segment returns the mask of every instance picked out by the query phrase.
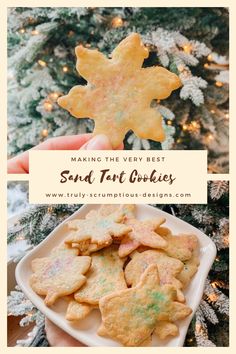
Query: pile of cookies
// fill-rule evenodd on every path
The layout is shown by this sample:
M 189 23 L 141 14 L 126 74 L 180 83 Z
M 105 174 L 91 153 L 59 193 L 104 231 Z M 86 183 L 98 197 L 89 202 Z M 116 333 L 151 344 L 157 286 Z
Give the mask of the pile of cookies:
M 150 345 L 153 332 L 161 339 L 178 335 L 178 326 L 176 322 L 190 315 L 192 311 L 185 303 L 184 289 L 188 286 L 199 265 L 198 250 L 198 240 L 196 236 L 191 234 L 185 234 L 173 235 L 169 229 L 163 226 L 165 219 L 161 217 L 142 221 L 135 219 L 135 205 L 103 205 L 97 210 L 91 210 L 84 219 L 74 219 L 67 222 L 68 232 L 63 244 L 53 249 L 48 257 L 35 259 L 31 262 L 33 273 L 30 279 L 31 286 L 37 294 L 46 296 L 44 301 L 47 306 L 53 305 L 58 298 L 65 298 L 68 302 L 68 308 L 65 316 L 68 321 L 79 321 L 86 317 L 95 307 L 100 309 L 102 322 L 97 334 L 106 336 L 118 341 L 126 346 L 143 346 Z

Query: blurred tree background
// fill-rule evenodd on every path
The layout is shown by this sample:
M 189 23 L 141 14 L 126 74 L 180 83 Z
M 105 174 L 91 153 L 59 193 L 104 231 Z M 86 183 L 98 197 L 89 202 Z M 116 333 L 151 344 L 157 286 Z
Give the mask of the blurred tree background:
M 168 99 L 154 103 L 163 116 L 163 123 L 167 138 L 162 144 L 147 140 L 140 140 L 130 131 L 125 138 L 125 149 L 208 149 L 208 168 L 210 173 L 228 173 L 228 129 L 229 113 L 228 109 L 229 91 L 228 83 L 229 69 L 228 57 L 229 45 L 229 16 L 227 8 L 76 8 L 33 8 L 19 7 L 9 8 L 8 19 L 8 141 L 8 155 L 13 156 L 28 149 L 49 137 L 82 133 L 91 131 L 94 123 L 89 119 L 75 119 L 57 105 L 57 98 L 69 91 L 72 86 L 86 83 L 75 70 L 75 58 L 74 49 L 76 45 L 81 44 L 88 48 L 97 48 L 108 56 L 120 41 L 131 32 L 139 32 L 150 52 L 149 58 L 144 62 L 144 66 L 161 65 L 176 73 L 181 79 L 183 86 L 171 95 Z

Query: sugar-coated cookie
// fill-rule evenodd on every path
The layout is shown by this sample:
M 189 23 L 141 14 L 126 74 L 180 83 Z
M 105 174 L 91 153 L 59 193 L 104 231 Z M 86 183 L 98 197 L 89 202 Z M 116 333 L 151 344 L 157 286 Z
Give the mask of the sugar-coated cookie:
M 171 93 L 171 92 L 181 86 L 181 82 L 177 75 L 162 67 L 155 66 L 147 68 L 142 68 L 143 60 L 149 56 L 148 49 L 143 45 L 140 35 L 136 33 L 133 33 L 119 43 L 112 53 L 110 60 L 97 50 L 88 49 L 80 45 L 75 49 L 77 60 L 76 68 L 80 75 L 87 80 L 87 85 L 73 87 L 67 95 L 63 96 L 58 99 L 58 104 L 69 111 L 74 117 L 79 118 L 89 117 L 95 121 L 95 128 L 93 134 L 104 134 L 109 136 L 114 149 L 122 143 L 126 133 L 132 129 L 136 135 L 142 139 L 151 139 L 157 141 L 164 141 L 165 135 L 162 125 L 162 117 L 158 110 L 150 107 L 151 103 L 153 99 L 166 99 Z

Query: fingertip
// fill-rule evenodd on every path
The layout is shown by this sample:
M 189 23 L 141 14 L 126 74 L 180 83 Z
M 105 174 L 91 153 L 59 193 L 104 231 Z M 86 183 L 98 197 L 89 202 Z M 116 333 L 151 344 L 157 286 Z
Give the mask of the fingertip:
M 109 139 L 106 135 L 102 134 L 101 134 L 93 136 L 86 144 L 85 144 L 80 148 L 83 150 L 112 150 L 112 145 Z

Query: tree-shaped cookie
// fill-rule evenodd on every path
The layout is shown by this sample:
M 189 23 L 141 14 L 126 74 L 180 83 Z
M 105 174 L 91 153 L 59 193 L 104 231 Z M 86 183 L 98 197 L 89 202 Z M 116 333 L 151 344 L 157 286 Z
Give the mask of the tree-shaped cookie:
M 80 75 L 85 78 L 88 82 L 86 86 L 76 86 L 71 89 L 68 95 L 60 97 L 58 100 L 59 105 L 68 110 L 71 114 L 77 118 L 83 118 L 88 117 L 94 119 L 95 123 L 94 134 L 106 134 L 110 139 L 114 148 L 118 147 L 121 143 L 126 133 L 131 129 L 141 138 L 162 141 L 166 138 L 162 126 L 162 117 L 158 110 L 150 107 L 152 99 L 163 99 L 168 97 L 173 90 L 177 89 L 181 85 L 180 80 L 177 76 L 166 69 L 158 66 L 146 68 L 142 68 L 143 61 L 149 56 L 148 49 L 143 45 L 140 35 L 136 33 L 132 33 L 119 44 L 114 50 L 111 55 L 111 59 L 109 59 L 97 50 L 86 49 L 80 44 L 75 50 L 77 58 L 76 68 Z
M 113 292 L 127 288 L 124 276 L 123 267 L 125 259 L 121 259 L 118 255 L 118 248 L 116 245 L 112 245 L 91 255 L 92 259 L 91 267 L 87 275 L 87 282 L 75 293 L 74 297 L 78 302 L 87 303 L 94 305 L 98 305 L 100 299 L 104 296 Z
M 147 246 L 154 248 L 164 248 L 167 246 L 167 242 L 157 233 L 155 231 L 159 226 L 165 222 L 165 218 L 156 218 L 148 220 L 141 221 L 134 219 L 126 219 L 126 225 L 131 227 L 131 231 L 127 235 L 122 238 L 119 250 L 119 256 L 124 257 L 128 255 L 142 245 Z
M 183 286 L 181 282 L 176 278 L 179 273 L 183 270 L 184 265 L 180 260 L 170 257 L 163 251 L 157 250 L 148 250 L 141 253 L 135 251 L 131 256 L 131 261 L 127 265 L 125 269 L 125 275 L 126 281 L 128 285 L 135 286 L 140 280 L 141 276 L 148 266 L 155 263 L 158 267 L 158 271 L 161 285 L 167 284 L 172 285 L 176 288 L 177 292 L 177 297 L 178 301 L 183 302 L 185 301 L 185 297 L 181 290 Z
M 87 256 L 77 257 L 78 251 L 75 249 L 71 249 L 60 247 L 54 249 L 48 257 L 34 259 L 32 262 L 32 267 L 33 273 L 30 278 L 30 285 L 37 294 L 42 295 L 46 295 L 45 300 L 46 305 L 50 306 L 60 297 L 71 294 L 81 287 L 85 283 L 86 279 L 84 275 L 90 267 L 91 262 L 91 258 Z
M 107 216 L 103 217 L 95 210 L 91 216 L 91 212 L 85 219 L 75 219 L 70 221 L 69 220 L 67 224 L 70 230 L 75 230 L 66 237 L 65 244 L 82 245 L 84 252 L 86 248 L 90 251 L 96 251 L 97 245 L 100 248 L 109 246 L 112 242 L 113 238 L 120 239 L 132 229 L 129 226 L 122 224 L 124 213 L 119 211 L 116 212 Z
M 144 340 L 150 336 L 155 329 L 159 321 L 165 321 L 172 322 L 187 317 L 192 311 L 190 308 L 183 304 L 176 302 L 176 291 L 172 286 L 166 285 L 160 286 L 158 272 L 156 265 L 152 264 L 146 270 L 143 274 L 139 283 L 134 287 L 108 295 L 100 300 L 99 305 L 102 317 L 102 325 L 98 332 L 99 335 L 105 335 L 119 341 L 126 346 L 139 346 Z
M 165 248 L 165 252 L 170 256 L 178 259 L 182 261 L 184 261 L 189 260 L 192 256 L 193 252 L 198 248 L 198 239 L 196 235 L 192 234 L 184 234 L 172 235 L 171 231 L 169 229 L 162 227 L 158 227 L 155 231 L 159 234 L 165 239 L 167 243 L 167 247 Z

